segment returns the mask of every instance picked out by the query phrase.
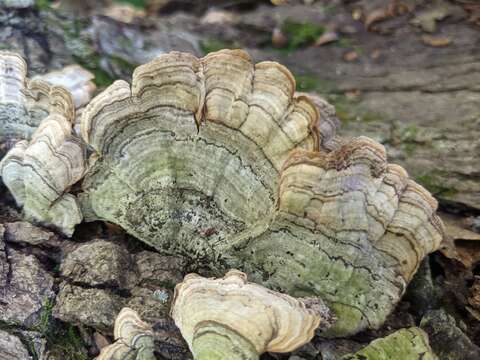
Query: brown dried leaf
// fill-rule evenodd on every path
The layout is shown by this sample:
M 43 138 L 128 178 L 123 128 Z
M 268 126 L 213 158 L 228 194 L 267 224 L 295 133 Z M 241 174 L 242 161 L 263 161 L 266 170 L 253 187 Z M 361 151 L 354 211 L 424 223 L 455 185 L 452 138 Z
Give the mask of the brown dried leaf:
M 359 58 L 359 54 L 355 51 L 349 51 L 343 55 L 343 59 L 346 61 L 351 62 L 357 60 Z
M 330 31 L 329 31 L 320 36 L 315 43 L 314 46 L 321 46 L 338 40 L 339 38 L 338 34 L 336 32 Z
M 437 0 L 433 5 L 425 10 L 420 12 L 412 19 L 410 23 L 414 25 L 419 26 L 423 31 L 431 33 L 435 32 L 436 28 L 436 22 L 452 16 L 457 18 L 461 18 L 465 16 L 464 10 L 460 7 L 443 0 Z
M 352 18 L 355 20 L 359 20 L 361 19 L 363 15 L 363 11 L 361 9 L 357 8 L 352 11 Z
M 473 284 L 471 288 L 470 289 L 470 295 L 468 299 L 468 303 L 476 310 L 477 314 L 479 309 L 480 311 L 480 276 L 475 276 L 475 279 Z
M 137 8 L 129 4 L 112 4 L 104 10 L 104 15 L 120 22 L 127 23 L 131 23 L 135 21 L 135 19 L 142 18 L 146 16 L 145 11 Z
M 389 13 L 387 8 L 378 8 L 380 9 L 376 9 L 368 14 L 365 19 L 364 23 L 366 30 L 370 30 L 372 25 L 377 22 L 385 20 L 391 17 L 391 14 Z
M 344 95 L 345 95 L 348 100 L 356 100 L 360 97 L 361 93 L 361 91 L 357 89 L 352 90 L 346 91 Z
M 205 14 L 201 20 L 200 19 L 201 24 L 208 25 L 220 25 L 231 24 L 235 23 L 236 19 L 236 18 L 233 13 L 227 11 L 221 10 L 210 10 Z
M 480 4 L 466 4 L 468 5 L 464 5 L 464 9 L 469 13 L 469 16 L 468 21 L 475 23 L 476 25 L 480 25 Z
M 281 48 L 287 45 L 288 39 L 286 35 L 284 34 L 280 28 L 277 27 L 273 29 L 272 34 L 272 39 L 271 37 L 272 44 L 274 47 Z
M 443 36 L 439 36 L 423 35 L 422 38 L 422 42 L 427 45 L 434 47 L 445 47 L 451 44 L 451 39 L 448 37 Z
M 447 258 L 458 260 L 468 269 L 473 267 L 480 262 L 480 234 L 479 234 L 468 229 L 465 222 L 453 216 L 444 214 L 441 217 L 445 225 L 445 239 L 440 250 Z
M 380 49 L 375 49 L 370 53 L 370 57 L 375 60 L 379 58 L 380 57 L 382 53 Z

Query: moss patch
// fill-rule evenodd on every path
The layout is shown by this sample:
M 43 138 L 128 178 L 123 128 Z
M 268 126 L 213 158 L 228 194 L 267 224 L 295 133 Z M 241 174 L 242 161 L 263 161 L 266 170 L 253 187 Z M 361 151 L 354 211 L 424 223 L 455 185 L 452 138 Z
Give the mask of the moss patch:
M 75 61 L 82 66 L 93 73 L 95 77 L 93 81 L 97 87 L 101 88 L 106 87 L 112 84 L 115 80 L 112 76 L 102 69 L 100 67 L 100 60 L 98 56 L 94 56 L 91 60 L 87 62 L 82 58 L 74 56 Z
M 76 360 L 88 360 L 87 349 L 79 333 L 78 329 L 70 324 L 66 324 L 55 320 L 52 315 L 53 308 L 55 304 L 54 300 L 48 299 L 44 304 L 41 311 L 38 322 L 34 325 L 32 329 L 42 334 L 42 335 L 47 341 L 47 347 L 53 359 Z M 36 354 L 33 344 L 29 343 L 23 336 L 22 340 L 35 360 L 38 359 L 38 354 Z
M 80 65 L 90 71 L 95 75 L 95 79 L 92 80 L 99 88 L 108 86 L 115 80 L 104 70 L 100 66 L 100 56 L 95 50 L 90 40 L 85 37 L 82 32 L 89 25 L 85 20 L 77 19 L 71 20 L 61 19 L 55 16 L 48 16 L 46 19 L 46 26 L 61 29 L 62 36 L 65 43 L 74 60 Z M 119 66 L 125 65 L 123 59 L 114 59 L 118 60 Z M 49 0 L 41 0 L 45 2 Z
M 326 80 L 320 79 L 313 74 L 307 73 L 302 73 L 300 74 L 294 74 L 295 79 L 296 81 L 297 91 L 310 92 L 316 92 L 320 94 L 325 95 L 331 93 L 335 91 L 335 86 L 334 82 Z
M 111 56 L 110 58 L 111 62 L 117 66 L 121 69 L 126 73 L 134 74 L 133 73 L 133 72 L 136 67 L 136 65 L 131 63 L 124 59 L 120 57 L 116 56 Z
M 35 3 L 35 7 L 40 10 L 44 10 L 49 8 L 51 4 L 52 1 L 50 0 L 36 0 Z
M 34 329 L 42 334 L 42 335 L 47 336 L 50 330 L 50 328 L 52 320 L 52 312 L 54 304 L 54 301 L 51 299 L 47 299 L 43 305 L 41 311 L 37 324 L 35 324 Z
M 306 46 L 313 44 L 325 31 L 325 27 L 324 26 L 309 22 L 298 22 L 291 20 L 287 19 L 282 26 L 282 32 L 288 37 L 288 41 L 286 46 L 287 50 L 294 50 Z
M 200 41 L 200 47 L 203 53 L 206 54 L 224 49 L 229 49 L 238 48 L 238 46 L 235 46 L 233 43 L 224 41 L 219 39 L 212 38 L 208 38 Z
M 336 112 L 337 117 L 345 124 L 353 122 L 360 122 L 367 123 L 380 122 L 384 121 L 383 117 L 379 114 L 370 111 L 366 111 L 365 109 L 360 107 L 357 101 L 352 100 L 348 99 L 345 95 L 341 94 L 326 94 L 325 96 L 328 101 L 335 106 Z
M 56 329 L 47 339 L 48 344 L 48 348 L 53 359 L 54 358 L 68 360 L 88 360 L 89 358 L 87 354 L 86 347 L 77 329 L 71 325 L 67 325 Z
M 330 103 L 335 106 L 337 116 L 341 121 L 343 123 L 349 123 L 354 121 L 367 122 L 371 122 L 384 121 L 381 115 L 361 109 L 357 101 L 348 98 L 337 90 L 334 82 L 327 80 L 318 78 L 315 74 L 305 73 L 301 73 L 299 74 L 294 74 L 296 81 L 297 91 L 308 92 L 314 92 L 319 94 L 325 98 Z
M 147 0 L 114 0 L 114 2 L 119 3 L 129 4 L 140 9 L 144 9 L 145 8 L 147 4 Z
M 430 191 L 433 195 L 438 196 L 449 197 L 454 195 L 458 192 L 456 190 L 445 186 L 444 180 L 445 176 L 441 171 L 433 171 L 429 173 L 415 176 L 415 180 L 420 184 Z

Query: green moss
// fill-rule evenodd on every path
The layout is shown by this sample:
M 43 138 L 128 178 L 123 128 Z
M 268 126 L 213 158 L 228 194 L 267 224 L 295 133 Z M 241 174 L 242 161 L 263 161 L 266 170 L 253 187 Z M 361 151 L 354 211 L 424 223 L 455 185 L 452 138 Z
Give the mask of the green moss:
M 355 121 L 357 118 L 357 116 L 347 104 L 343 101 L 331 101 L 331 102 L 335 107 L 337 117 L 339 118 L 342 123 L 347 123 Z
M 76 62 L 85 68 L 93 73 L 95 77 L 93 81 L 99 88 L 106 87 L 112 84 L 115 79 L 107 72 L 100 68 L 100 59 L 98 56 L 94 56 L 87 62 L 82 58 L 75 56 L 73 56 Z
M 348 38 L 340 38 L 336 43 L 336 44 L 338 47 L 347 48 L 352 48 L 354 45 L 352 39 Z
M 95 76 L 94 83 L 99 87 L 105 87 L 109 85 L 115 80 L 105 71 L 100 66 L 100 56 L 95 50 L 89 39 L 85 38 L 82 33 L 87 26 L 87 23 L 83 19 L 66 20 L 53 16 L 46 17 L 46 26 L 62 29 L 61 30 L 64 41 L 75 62 L 92 72 Z M 114 58 L 121 67 L 128 65 L 131 68 L 130 64 L 122 59 L 118 58 Z
M 203 53 L 206 54 L 224 49 L 229 49 L 236 48 L 233 43 L 228 42 L 218 39 L 213 38 L 209 38 L 200 41 L 200 46 Z
M 51 4 L 52 1 L 50 0 L 35 0 L 35 7 L 40 10 L 44 10 L 49 8 Z
M 401 142 L 400 147 L 405 151 L 407 155 L 411 156 L 414 155 L 419 145 L 426 145 L 427 139 L 426 141 L 425 130 L 421 129 L 414 124 L 410 124 L 403 127 L 399 130 L 398 136 Z
M 52 313 L 54 305 L 54 299 L 47 299 L 44 303 L 37 323 L 32 326 L 31 330 L 38 332 L 47 340 L 47 347 L 52 359 L 73 360 L 88 360 L 86 347 L 78 331 L 74 326 L 57 321 L 52 317 Z M 22 326 L 19 324 L 0 322 L 0 329 L 8 332 L 18 337 L 27 348 L 33 360 L 38 360 L 39 356 L 36 352 L 35 347 L 31 339 L 27 337 L 18 330 Z
M 377 114 L 360 108 L 357 101 L 349 99 L 344 95 L 340 93 L 336 87 L 334 82 L 327 80 L 318 78 L 317 75 L 308 73 L 302 73 L 300 74 L 294 74 L 295 80 L 296 78 L 297 91 L 311 92 L 315 92 L 325 97 L 331 104 L 335 106 L 337 117 L 344 123 L 349 123 L 354 121 L 367 123 L 383 121 L 382 115 Z
M 438 171 L 433 171 L 429 173 L 415 176 L 415 180 L 420 184 L 430 191 L 433 195 L 447 197 L 455 195 L 457 191 L 454 189 L 445 186 L 444 179 L 446 175 Z
M 47 299 L 44 303 L 42 307 L 38 322 L 34 325 L 34 329 L 42 334 L 42 335 L 47 336 L 50 330 L 51 322 L 52 324 L 52 314 L 54 303 L 55 302 L 51 299 Z
M 147 4 L 147 0 L 113 0 L 117 3 L 124 3 L 129 4 L 133 6 L 138 8 L 143 9 L 145 8 Z
M 323 79 L 319 79 L 315 74 L 305 73 L 300 74 L 294 74 L 295 79 L 296 81 L 297 91 L 312 92 L 316 92 L 322 94 L 326 94 L 335 91 L 335 86 L 333 82 Z
M 382 116 L 371 111 L 367 111 L 359 106 L 358 102 L 348 99 L 345 95 L 337 94 L 327 94 L 326 98 L 331 104 L 335 106 L 337 116 L 341 121 L 342 123 L 361 122 L 365 123 L 382 122 L 383 120 Z
M 294 50 L 304 46 L 312 45 L 325 31 L 325 27 L 314 23 L 308 22 L 298 22 L 287 19 L 282 26 L 282 32 L 287 35 L 288 41 L 286 48 L 289 50 Z
M 26 348 L 29 354 L 33 360 L 39 360 L 39 356 L 36 352 L 35 347 L 31 339 L 28 338 L 25 334 L 21 332 L 22 326 L 21 324 L 10 323 L 8 322 L 0 321 L 0 330 L 4 331 L 19 338 L 21 342 Z
M 128 73 L 132 74 L 134 70 L 136 67 L 137 66 L 120 57 L 116 56 L 111 56 L 110 59 L 113 64 L 117 66 L 121 69 L 126 73 Z
M 412 124 L 407 126 L 402 130 L 401 135 L 401 137 L 402 141 L 409 142 L 415 142 L 417 138 L 419 132 L 419 128 L 416 125 Z
M 295 77 L 296 78 L 297 90 L 301 91 L 305 91 L 307 92 L 316 90 L 318 85 L 316 80 L 315 78 L 308 76 L 300 75 Z
M 87 354 L 86 347 L 77 329 L 69 324 L 68 325 L 58 326 L 51 332 L 47 338 L 48 348 L 52 358 L 66 360 L 88 360 L 89 358 Z
M 159 287 L 174 291 L 173 290 L 175 289 L 176 283 L 170 280 L 165 280 L 163 281 L 158 281 L 158 283 Z
M 403 149 L 406 153 L 406 154 L 410 156 L 414 155 L 417 148 L 417 144 L 413 142 L 409 142 L 402 144 Z

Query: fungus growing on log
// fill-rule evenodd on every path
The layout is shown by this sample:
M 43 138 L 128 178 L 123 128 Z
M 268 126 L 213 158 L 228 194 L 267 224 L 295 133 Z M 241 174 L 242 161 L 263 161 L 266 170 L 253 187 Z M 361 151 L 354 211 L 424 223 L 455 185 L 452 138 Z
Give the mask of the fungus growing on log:
M 199 59 L 185 53 L 169 53 L 135 69 L 131 87 L 124 81 L 115 82 L 87 106 L 82 117 L 82 137 L 94 149 L 97 160 L 84 179 L 81 197 L 86 220 L 101 219 L 121 225 L 128 232 L 163 252 L 185 255 L 199 266 L 207 266 L 220 274 L 227 266 L 243 269 L 256 281 L 295 296 L 322 296 L 337 313 L 338 321 L 331 331 L 333 335 L 351 334 L 366 328 L 380 326 L 400 298 L 422 258 L 438 247 L 442 237 L 442 225 L 435 213 L 437 204 L 427 191 L 412 181 L 401 167 L 387 164 L 384 147 L 364 137 L 338 143 L 333 151 L 319 148 L 318 111 L 306 96 L 294 97 L 295 81 L 287 69 L 277 63 L 265 62 L 254 65 L 246 53 L 239 50 L 223 50 Z
M 185 256 L 196 269 L 207 269 L 215 274 L 222 274 L 229 268 L 242 269 L 253 281 L 296 297 L 318 296 L 325 300 L 335 313 L 337 321 L 329 330 L 330 336 L 345 336 L 369 328 L 378 328 L 400 299 L 422 259 L 430 252 L 438 248 L 442 239 L 443 225 L 435 213 L 437 203 L 426 190 L 411 180 L 400 166 L 388 164 L 383 146 L 365 137 L 349 139 L 333 138 L 335 125 L 331 120 L 324 127 L 317 108 L 306 95 L 295 96 L 295 80 L 286 68 L 274 62 L 253 64 L 248 54 L 240 50 L 222 50 L 198 59 L 192 55 L 175 52 L 163 55 L 135 70 L 131 87 L 126 81 L 117 81 L 91 101 L 82 113 L 81 134 L 92 153 L 79 196 L 83 215 L 87 221 L 102 220 L 118 224 L 132 235 L 164 253 Z
M 204 278 L 194 274 L 187 275 L 182 282 L 176 286 L 171 311 L 171 315 L 180 330 L 196 360 L 215 359 L 227 359 L 232 360 L 241 359 L 256 360 L 263 352 L 290 352 L 310 341 L 318 325 L 329 326 L 330 316 L 329 311 L 319 298 L 296 299 L 290 296 L 272 291 L 259 285 L 247 282 L 247 275 L 237 270 L 231 270 L 221 279 Z
M 42 95 L 47 96 L 50 103 L 48 109 L 49 114 L 41 123 L 38 128 L 33 134 L 31 140 L 24 140 L 17 142 L 0 163 L 0 175 L 3 182 L 13 195 L 18 206 L 22 207 L 25 217 L 32 221 L 55 227 L 68 236 L 72 235 L 75 225 L 81 222 L 82 216 L 78 202 L 75 196 L 68 193 L 70 186 L 81 179 L 85 171 L 85 161 L 84 146 L 80 139 L 72 135 L 72 122 L 74 118 L 74 110 L 72 100 L 69 93 L 63 87 L 51 87 L 45 82 L 35 82 L 34 86 L 39 88 Z
M 115 321 L 114 328 L 114 343 L 103 348 L 96 360 L 155 360 L 154 351 L 154 345 L 153 332 L 151 326 L 142 321 L 136 312 L 129 308 L 123 308 L 120 312 Z

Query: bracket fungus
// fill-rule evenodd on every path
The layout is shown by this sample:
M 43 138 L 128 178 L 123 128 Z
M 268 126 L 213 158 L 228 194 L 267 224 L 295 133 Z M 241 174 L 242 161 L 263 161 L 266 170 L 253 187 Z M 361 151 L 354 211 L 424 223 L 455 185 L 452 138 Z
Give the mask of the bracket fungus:
M 0 143 L 6 141 L 29 139 L 44 118 L 48 116 L 58 98 L 63 97 L 60 101 L 65 110 L 71 112 L 66 116 L 70 119 L 74 109 L 85 105 L 91 98 L 96 87 L 92 80 L 94 75 L 78 65 L 71 65 L 59 70 L 53 71 L 46 74 L 29 79 L 27 77 L 27 65 L 24 59 L 17 53 L 6 51 L 0 51 Z
M 334 311 L 338 320 L 328 332 L 333 336 L 344 336 L 369 328 L 378 328 L 397 303 L 424 256 L 438 248 L 443 236 L 443 225 L 435 213 L 437 203 L 426 190 L 412 181 L 400 166 L 388 164 L 384 147 L 366 137 L 330 141 L 335 126 L 332 122 L 324 124 L 317 108 L 307 96 L 295 94 L 295 80 L 286 68 L 275 62 L 253 63 L 248 54 L 240 50 L 223 50 L 199 59 L 190 54 L 175 52 L 163 55 L 135 69 L 131 85 L 124 81 L 116 81 L 84 108 L 81 119 L 81 136 L 92 152 L 79 196 L 83 217 L 88 221 L 103 220 L 119 225 L 132 235 L 164 253 L 184 256 L 198 269 L 207 269 L 219 275 L 229 268 L 239 268 L 257 282 L 296 297 L 321 296 Z
M 0 51 L 0 143 L 10 138 L 15 138 L 31 135 L 38 124 L 33 121 L 27 109 L 27 99 L 25 94 L 27 65 L 24 59 L 19 55 L 15 53 L 4 51 Z
M 69 92 L 62 87 L 52 86 L 42 81 L 32 82 L 32 89 L 38 90 L 39 98 L 49 115 L 44 118 L 32 136 L 30 140 L 21 140 L 10 150 L 0 163 L 0 175 L 3 182 L 13 195 L 18 206 L 23 207 L 24 214 L 27 219 L 57 228 L 68 236 L 72 235 L 75 225 L 81 222 L 82 216 L 78 202 L 75 196 L 68 193 L 70 187 L 82 178 L 86 167 L 84 146 L 81 140 L 72 134 L 72 123 L 74 119 L 74 109 L 72 99 Z
M 154 351 L 154 345 L 153 332 L 151 326 L 141 320 L 138 314 L 130 308 L 123 308 L 115 320 L 114 329 L 114 343 L 103 348 L 96 360 L 155 360 Z
M 442 225 L 435 213 L 436 203 L 429 193 L 411 180 L 401 167 L 387 164 L 384 147 L 364 137 L 338 143 L 332 152 L 320 147 L 322 135 L 317 128 L 318 110 L 306 96 L 294 97 L 295 81 L 287 69 L 274 62 L 253 63 L 245 52 L 238 50 L 223 50 L 199 59 L 189 54 L 173 53 L 163 55 L 134 70 L 131 88 L 125 81 L 117 81 L 91 102 L 82 114 L 82 138 L 93 148 L 96 161 L 83 180 L 82 205 L 86 220 L 101 219 L 121 225 L 128 232 L 163 252 L 181 254 L 219 273 L 228 266 L 242 269 L 264 284 L 296 296 L 322 296 L 337 313 L 338 321 L 332 330 L 333 335 L 351 334 L 366 328 L 380 326 L 398 301 L 422 258 L 438 247 L 442 237 Z
M 319 325 L 329 324 L 330 318 L 329 310 L 319 298 L 296 299 L 290 296 L 272 291 L 256 284 L 247 282 L 247 275 L 237 270 L 230 270 L 222 279 L 204 278 L 194 274 L 187 275 L 182 282 L 176 286 L 171 311 L 171 315 L 186 341 L 196 360 L 217 359 L 238 360 L 242 359 L 255 360 L 264 352 L 290 352 L 310 341 Z
M 51 86 L 46 82 L 40 79 L 34 80 L 27 79 L 27 66 L 25 60 L 19 55 L 15 53 L 6 51 L 0 51 L 0 141 L 26 139 L 30 138 L 43 119 L 47 117 L 52 106 L 56 106 L 50 98 L 51 96 L 61 98 L 61 105 L 71 100 L 64 88 Z M 68 110 L 73 111 L 73 104 L 68 104 L 64 110 Z

